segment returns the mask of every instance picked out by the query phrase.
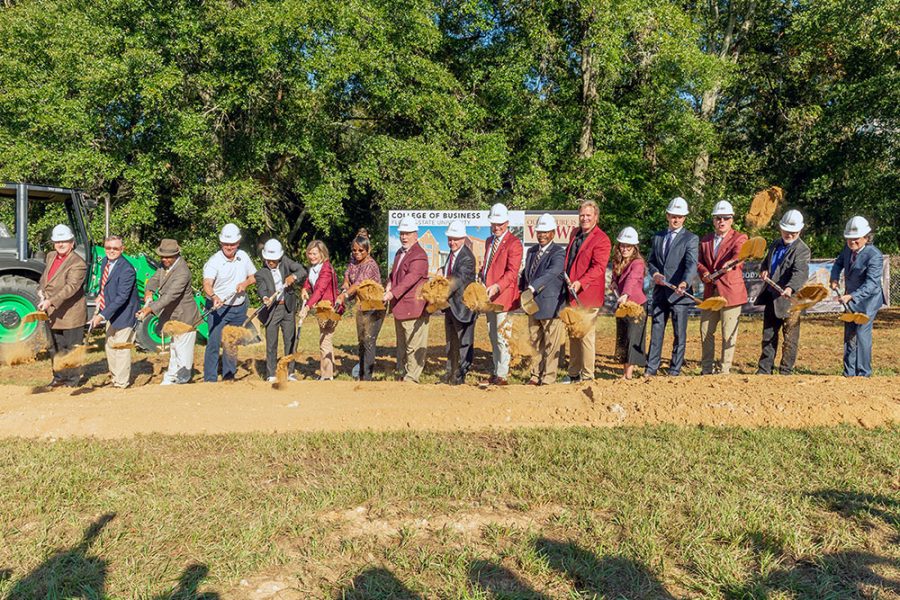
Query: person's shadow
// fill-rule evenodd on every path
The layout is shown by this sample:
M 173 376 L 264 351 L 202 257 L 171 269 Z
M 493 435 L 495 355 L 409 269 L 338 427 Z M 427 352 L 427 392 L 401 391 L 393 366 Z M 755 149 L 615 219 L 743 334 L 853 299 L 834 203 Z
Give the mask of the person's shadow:
M 517 575 L 509 569 L 494 562 L 483 560 L 475 560 L 468 567 L 468 577 L 473 590 L 484 592 L 488 598 L 508 600 L 550 600 L 550 597 L 533 589 Z
M 201 593 L 198 590 L 203 580 L 207 577 L 209 569 L 206 565 L 200 564 L 193 564 L 185 568 L 174 589 L 164 594 L 155 596 L 153 600 L 220 600 L 220 594 L 213 592 L 207 592 Z
M 91 545 L 106 525 L 115 517 L 115 513 L 106 513 L 86 529 L 79 544 L 71 548 L 58 550 L 30 573 L 16 583 L 7 595 L 5 600 L 28 600 L 36 598 L 77 598 L 92 599 L 105 597 L 105 582 L 107 571 L 107 562 L 101 558 L 87 554 Z
M 421 596 L 408 588 L 387 569 L 373 567 L 363 571 L 354 578 L 351 583 L 339 590 L 335 596 L 335 600 L 423 600 Z

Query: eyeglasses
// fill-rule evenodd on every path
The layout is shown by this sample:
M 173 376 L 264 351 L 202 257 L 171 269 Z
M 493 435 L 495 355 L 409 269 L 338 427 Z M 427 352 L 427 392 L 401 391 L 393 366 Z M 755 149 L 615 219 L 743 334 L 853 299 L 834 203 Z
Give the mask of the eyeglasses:
M 714 216 L 713 218 L 714 220 L 723 221 L 728 221 L 733 219 L 733 216 L 728 215 L 730 216 Z
M 365 251 L 367 250 L 360 248 L 356 249 L 351 249 L 351 253 L 355 254 L 359 254 L 367 252 Z
M 123 249 L 123 247 L 116 247 L 108 246 L 104 246 L 104 249 L 108 251 L 117 251 L 121 252 Z

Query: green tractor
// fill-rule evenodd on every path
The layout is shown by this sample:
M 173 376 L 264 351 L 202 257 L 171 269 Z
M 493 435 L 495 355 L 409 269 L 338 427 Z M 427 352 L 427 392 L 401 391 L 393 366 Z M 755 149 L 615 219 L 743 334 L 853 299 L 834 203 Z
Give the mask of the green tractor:
M 76 236 L 75 252 L 82 256 L 89 266 L 85 283 L 89 316 L 93 313 L 101 279 L 101 265 L 105 254 L 102 246 L 91 242 L 87 230 L 87 210 L 97 204 L 78 190 L 18 183 L 1 183 L 0 188 L 0 345 L 30 341 L 40 348 L 50 341 L 47 322 L 35 321 L 22 325 L 22 317 L 35 310 L 38 303 L 38 283 L 45 267 L 45 248 L 49 246 L 49 228 L 38 237 L 40 243 L 33 248 L 29 242 L 29 225 L 38 222 L 47 213 L 57 217 L 54 221 L 68 224 Z M 164 341 L 156 315 L 137 323 L 136 344 L 144 350 L 152 353 Z M 159 266 L 144 254 L 136 256 L 123 255 L 137 270 L 137 290 L 139 298 L 143 298 L 145 284 Z M 195 292 L 195 300 L 202 312 L 205 301 L 201 292 Z M 196 328 L 202 338 L 206 338 L 208 329 L 205 321 Z M 105 211 L 106 230 L 108 231 L 109 205 Z

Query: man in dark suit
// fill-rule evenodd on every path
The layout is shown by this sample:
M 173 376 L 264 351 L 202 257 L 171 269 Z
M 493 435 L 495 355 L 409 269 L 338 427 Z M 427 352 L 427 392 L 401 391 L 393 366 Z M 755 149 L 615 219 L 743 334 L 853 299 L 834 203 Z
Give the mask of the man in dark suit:
M 419 297 L 419 291 L 428 278 L 428 259 L 424 249 L 418 244 L 418 225 L 412 217 L 406 216 L 399 223 L 398 230 L 401 246 L 396 253 L 383 299 L 385 303 L 390 302 L 390 307 L 395 320 L 397 369 L 397 378 L 405 381 L 417 383 L 424 369 L 427 352 L 429 314 L 425 311 L 426 301 Z
M 461 221 L 452 221 L 446 231 L 450 252 L 444 267 L 444 274 L 450 283 L 449 307 L 444 311 L 447 346 L 447 382 L 452 385 L 463 384 L 473 361 L 474 351 L 474 335 L 476 316 L 463 302 L 464 289 L 475 280 L 476 264 L 474 254 L 465 244 L 467 237 L 465 226 Z
M 528 317 L 529 338 L 533 353 L 529 380 L 526 385 L 546 385 L 556 383 L 563 327 L 558 315 L 566 300 L 566 290 L 564 286 L 564 275 L 566 250 L 553 242 L 556 233 L 557 225 L 553 216 L 545 212 L 539 219 L 535 227 L 538 244 L 530 247 L 526 253 L 525 267 L 520 277 L 519 286 L 520 291 L 531 290 L 537 310 Z
M 276 381 L 278 333 L 281 329 L 286 357 L 294 352 L 296 340 L 295 310 L 297 306 L 296 281 L 302 283 L 308 275 L 303 265 L 285 256 L 282 245 L 278 240 L 270 239 L 264 245 L 262 252 L 264 266 L 255 273 L 257 290 L 264 305 L 259 313 L 260 322 L 265 326 L 267 381 L 272 382 Z M 295 380 L 293 361 L 288 366 L 289 380 Z
M 668 205 L 666 211 L 668 229 L 653 236 L 651 252 L 647 262 L 648 270 L 655 284 L 652 295 L 651 334 L 645 377 L 656 375 L 661 362 L 662 349 L 667 321 L 672 320 L 674 337 L 673 350 L 668 371 L 669 376 L 678 376 L 684 363 L 688 312 L 693 303 L 684 293 L 692 291 L 690 284 L 697 274 L 699 238 L 683 226 L 689 210 L 686 200 L 677 196 Z M 666 287 L 665 282 L 676 286 L 677 290 Z
M 781 238 L 769 246 L 769 250 L 761 266 L 761 277 L 769 276 L 785 293 L 780 293 L 767 283 L 753 304 L 764 306 L 763 321 L 762 350 L 758 365 L 757 374 L 771 374 L 778 347 L 778 334 L 782 331 L 784 342 L 779 372 L 783 374 L 791 374 L 797 357 L 800 319 L 799 312 L 790 313 L 790 298 L 809 278 L 808 266 L 811 254 L 810 248 L 799 238 L 805 223 L 802 214 L 796 210 L 788 210 L 780 221 Z
M 113 386 L 124 389 L 130 385 L 131 365 L 131 350 L 136 322 L 136 313 L 139 307 L 136 285 L 136 272 L 133 266 L 123 257 L 124 243 L 120 236 L 115 235 L 106 237 L 104 244 L 106 255 L 101 267 L 102 276 L 99 293 L 96 299 L 96 313 L 91 321 L 91 328 L 106 324 L 106 340 L 105 349 Z

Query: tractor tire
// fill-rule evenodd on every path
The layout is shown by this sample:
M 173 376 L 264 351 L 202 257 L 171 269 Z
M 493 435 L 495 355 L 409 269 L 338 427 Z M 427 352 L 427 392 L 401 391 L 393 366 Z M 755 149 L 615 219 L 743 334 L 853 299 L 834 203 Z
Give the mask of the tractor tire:
M 38 283 L 25 277 L 13 275 L 0 276 L 0 345 L 26 342 L 34 346 L 35 352 L 49 347 L 50 337 L 49 327 L 46 321 L 38 321 L 22 325 L 21 320 L 26 314 L 36 311 L 39 302 L 38 289 Z
M 162 341 L 162 335 L 158 317 L 152 314 L 142 321 L 138 321 L 136 325 L 135 341 L 138 348 L 148 353 L 156 353 Z

